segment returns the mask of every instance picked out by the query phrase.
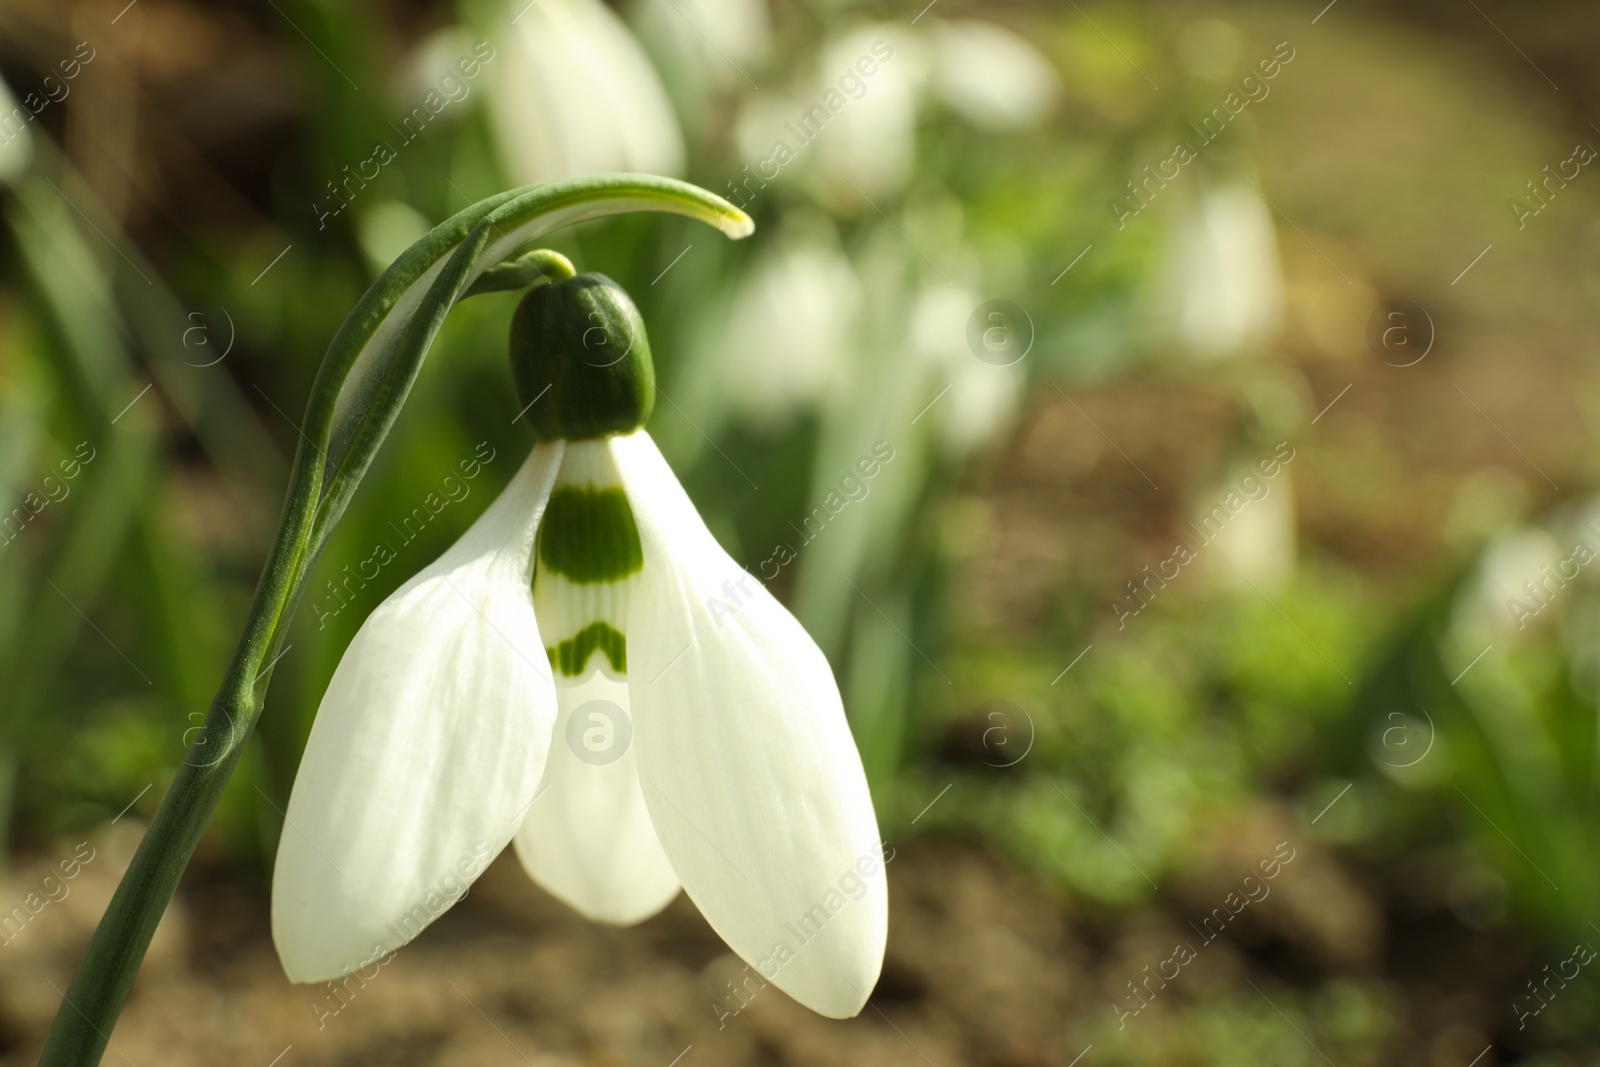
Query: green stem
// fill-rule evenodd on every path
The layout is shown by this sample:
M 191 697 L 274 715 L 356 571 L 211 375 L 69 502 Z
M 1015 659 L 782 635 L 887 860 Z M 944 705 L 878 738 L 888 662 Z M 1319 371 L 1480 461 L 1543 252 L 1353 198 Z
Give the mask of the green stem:
M 330 346 L 313 385 L 280 525 L 227 671 L 200 732 L 154 816 L 89 945 L 58 1012 L 39 1062 L 43 1065 L 81 1067 L 98 1063 L 148 946 L 261 712 L 270 672 L 316 558 L 404 402 L 444 317 L 455 302 L 474 293 L 572 274 L 572 265 L 557 253 L 539 250 L 505 263 L 519 242 L 584 219 L 637 210 L 662 210 L 697 218 L 738 239 L 752 230 L 749 217 L 721 199 L 686 183 L 642 175 L 606 175 L 514 190 L 482 201 L 440 225 L 400 256 L 357 304 Z
M 176 774 L 80 962 L 40 1058 L 40 1064 L 97 1064 L 151 939 L 234 768 L 261 709 L 265 685 L 257 692 L 256 679 L 266 653 L 277 644 L 288 622 L 290 604 L 307 568 L 305 545 L 312 518 L 311 494 L 299 493 L 293 480 L 286 510 L 237 647 L 199 736 Z M 307 466 L 296 460 L 296 475 L 305 474 Z
M 515 260 L 510 260 L 485 270 L 467 291 L 465 297 L 488 292 L 522 289 L 540 281 L 554 282 L 575 276 L 576 271 L 569 259 L 560 253 L 545 248 L 530 252 Z

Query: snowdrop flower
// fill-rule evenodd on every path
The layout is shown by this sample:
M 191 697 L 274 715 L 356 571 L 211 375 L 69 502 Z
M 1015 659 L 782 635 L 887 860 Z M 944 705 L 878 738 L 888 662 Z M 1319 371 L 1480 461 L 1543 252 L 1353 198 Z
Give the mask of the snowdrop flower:
M 490 81 L 489 112 L 505 167 L 518 183 L 531 183 L 613 171 L 639 171 L 674 175 L 682 170 L 684 151 L 679 125 L 658 74 L 624 23 L 601 0 L 540 0 L 525 7 L 517 0 L 520 11 L 497 42 L 496 58 L 483 68 Z
M 1474 641 L 1503 641 L 1534 624 L 1535 618 L 1555 599 L 1568 579 L 1560 573 L 1564 562 L 1569 571 L 1577 571 L 1563 546 L 1550 532 L 1536 525 L 1505 530 L 1491 539 L 1482 552 L 1471 580 L 1465 584 L 1456 604 L 1451 628 L 1462 648 Z
M 17 102 L 4 81 L 0 79 L 0 186 L 12 182 L 26 170 L 32 160 L 33 147 L 28 124 L 34 115 Z
M 1296 563 L 1297 519 L 1291 471 L 1283 468 L 1272 480 L 1261 478 L 1253 464 L 1244 461 L 1231 467 L 1227 478 L 1206 497 L 1210 510 L 1201 512 L 1191 528 L 1201 532 L 1207 548 L 1203 550 L 1214 565 L 1213 578 L 1227 587 L 1247 592 L 1252 585 L 1258 590 L 1282 586 L 1292 576 Z M 1242 510 L 1233 511 L 1227 501 L 1241 499 L 1239 491 L 1244 490 Z
M 765 0 L 639 0 L 632 13 L 640 38 L 651 51 L 691 126 L 699 125 L 711 118 L 710 111 L 716 95 L 729 90 L 756 90 L 750 72 L 758 72 L 770 52 L 772 32 Z
M 981 19 L 936 22 L 932 28 L 933 54 L 931 74 L 933 88 L 944 102 L 972 124 L 986 130 L 1000 132 L 1026 129 L 1046 120 L 1060 93 L 1060 81 L 1048 59 L 1021 36 Z
M 873 200 L 899 192 L 912 176 L 915 153 L 916 108 L 927 74 L 926 50 L 919 35 L 890 24 L 860 26 L 825 46 L 817 66 L 816 81 L 795 119 L 809 139 L 800 141 L 802 148 L 815 142 L 815 162 L 828 199 L 849 205 L 852 211 L 873 213 L 863 197 Z M 868 79 L 855 78 L 862 88 L 848 96 L 839 91 L 843 78 L 859 71 L 858 63 L 864 58 L 877 60 L 876 72 Z M 821 129 L 813 133 L 813 125 L 805 123 L 804 114 L 817 107 L 836 110 Z
M 1169 273 L 1178 342 L 1203 361 L 1226 358 L 1271 341 L 1282 318 L 1283 292 L 1281 268 L 1270 211 L 1259 194 L 1245 181 L 1233 181 L 1203 191 L 1197 210 L 1180 225 Z
M 379 273 L 413 243 L 423 237 L 429 230 L 430 224 L 426 217 L 403 201 L 385 199 L 374 202 L 369 209 L 361 210 L 357 220 L 357 240 L 373 274 Z
M 850 385 L 851 352 L 861 286 L 829 220 L 796 214 L 785 220 L 778 238 L 762 251 L 738 284 L 719 348 L 726 391 L 750 421 L 766 425 L 777 423 L 843 392 Z
M 531 291 L 516 311 L 511 334 L 514 378 L 538 443 L 506 489 L 452 548 L 379 605 L 352 640 L 322 701 L 291 796 L 273 879 L 273 934 L 285 970 L 294 982 L 320 981 L 380 962 L 451 906 L 508 842 L 534 880 L 593 920 L 630 925 L 657 913 L 683 888 L 730 947 L 798 1001 L 829 1017 L 856 1015 L 875 985 L 885 945 L 887 901 L 873 804 L 830 666 L 801 625 L 720 547 L 643 426 L 654 402 L 654 373 L 642 322 L 625 292 L 601 275 L 582 275 Z M 590 735 L 608 728 L 632 734 L 600 758 Z
M 909 333 L 914 357 L 927 373 L 927 395 L 930 400 L 948 384 L 949 393 L 940 400 L 937 424 L 944 452 L 955 459 L 993 442 L 1008 424 L 1020 400 L 1024 370 L 1007 360 L 1022 360 L 1026 352 L 1002 353 L 995 363 L 979 359 L 968 345 L 968 323 L 983 300 L 967 287 L 939 282 L 923 285 L 909 308 Z M 1020 335 L 1031 336 L 1031 327 L 999 317 L 992 326 L 1008 344 L 1018 344 Z

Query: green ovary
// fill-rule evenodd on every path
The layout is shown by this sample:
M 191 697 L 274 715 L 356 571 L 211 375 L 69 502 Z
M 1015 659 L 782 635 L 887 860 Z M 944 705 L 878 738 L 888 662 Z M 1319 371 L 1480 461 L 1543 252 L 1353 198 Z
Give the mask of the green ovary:
M 603 653 L 617 675 L 626 674 L 626 637 L 606 622 L 594 622 L 570 638 L 546 650 L 553 669 L 567 677 L 581 676 L 590 657 L 597 651 Z

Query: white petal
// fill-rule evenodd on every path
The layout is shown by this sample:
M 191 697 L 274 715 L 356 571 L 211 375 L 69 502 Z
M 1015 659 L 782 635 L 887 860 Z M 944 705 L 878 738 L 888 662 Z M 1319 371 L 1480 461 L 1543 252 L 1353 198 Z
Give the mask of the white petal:
M 928 71 L 927 51 L 917 27 L 888 23 L 857 26 L 827 45 L 816 67 L 816 78 L 790 120 L 807 138 L 798 148 L 804 154 L 813 139 L 816 164 L 841 204 L 858 211 L 862 195 L 874 200 L 897 193 L 910 179 L 915 165 L 917 103 Z M 826 94 L 841 91 L 841 77 L 863 59 L 878 62 L 877 72 L 863 82 L 867 87 L 858 100 L 852 97 L 837 114 L 827 118 Z M 824 133 L 811 133 L 822 119 Z M 793 134 L 782 132 L 777 135 L 786 142 Z
M 745 71 L 759 70 L 769 54 L 772 34 L 766 0 L 641 0 L 630 9 L 630 17 L 640 41 L 650 52 L 691 130 L 717 120 L 712 110 L 728 90 L 744 87 Z
M 519 184 L 618 171 L 676 174 L 683 168 L 684 146 L 678 121 L 661 80 L 644 51 L 622 20 L 602 0 L 545 0 L 532 4 L 514 1 L 503 8 L 516 16 L 495 40 L 496 48 L 484 66 L 491 120 L 505 167 Z
M 8 125 L 2 132 L 5 140 L 0 140 L 0 187 L 12 182 L 26 170 L 33 158 L 33 145 L 28 127 L 22 124 L 14 130 Z M 10 118 L 17 114 L 19 106 L 4 81 L 0 79 L 0 113 Z
M 731 309 L 710 314 L 722 364 L 719 370 L 725 394 L 755 425 L 781 424 L 795 413 L 847 390 L 853 365 L 851 349 L 862 288 L 830 222 L 824 218 L 788 217 L 774 242 L 745 271 Z
M 934 21 L 932 28 L 933 45 L 932 84 L 946 104 L 980 128 L 997 131 L 1011 131 L 1035 126 L 1046 119 L 1060 95 L 1060 82 L 1048 59 L 1025 38 L 994 24 L 979 20 Z
M 880 842 L 868 787 L 830 666 L 798 622 L 720 548 L 649 436 L 641 431 L 612 443 L 639 530 L 644 557 L 642 583 L 629 611 L 629 674 L 641 787 L 661 842 L 688 894 L 731 948 L 796 1000 L 826 1016 L 848 1017 L 858 1013 L 877 982 L 887 929 L 887 901 Z
M 1283 308 L 1283 279 L 1270 206 L 1252 185 L 1235 180 L 1204 191 L 1196 210 L 1179 225 L 1165 283 L 1172 303 L 1177 340 L 1192 354 L 1206 360 L 1221 359 L 1269 343 L 1281 324 Z
M 449 551 L 391 596 L 366 620 L 344 655 L 322 700 L 292 792 L 275 867 L 272 905 L 273 935 L 285 970 L 293 982 L 315 982 L 362 968 L 411 939 L 458 899 L 514 834 L 542 772 L 557 702 L 533 611 L 529 570 L 534 534 L 558 467 L 562 445 L 538 445 L 502 495 Z
M 572 658 L 581 653 L 582 634 L 598 622 L 620 637 L 627 633 L 627 609 L 638 573 L 612 575 L 606 580 L 576 580 L 547 559 L 536 563 L 533 590 L 534 605 L 549 658 L 556 669 L 558 685 L 575 683 L 594 666 L 620 683 L 625 675 L 599 646 L 591 647 L 586 659 L 580 664 Z M 564 517 L 560 512 L 564 490 L 578 489 L 590 500 L 596 492 L 625 496 L 607 446 L 599 439 L 567 441 L 540 537 L 536 544 L 536 557 L 546 557 L 554 549 L 557 559 L 568 555 L 574 546 L 565 542 L 614 543 L 613 547 L 626 555 L 638 556 L 637 537 L 631 518 L 604 511 L 595 514 L 588 508 L 577 508 L 580 519 L 569 509 Z
M 625 925 L 636 923 L 655 915 L 677 895 L 680 884 L 658 841 L 640 790 L 628 706 L 628 686 L 596 671 L 579 683 L 558 685 L 560 711 L 542 783 L 515 840 L 517 853 L 529 875 L 541 886 L 592 920 Z

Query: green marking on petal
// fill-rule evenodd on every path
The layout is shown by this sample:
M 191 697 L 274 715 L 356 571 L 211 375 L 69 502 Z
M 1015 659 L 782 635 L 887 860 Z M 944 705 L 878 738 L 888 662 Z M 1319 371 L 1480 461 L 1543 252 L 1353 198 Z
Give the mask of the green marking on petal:
M 568 677 L 581 676 L 590 657 L 597 651 L 605 655 L 615 673 L 621 675 L 626 674 L 626 637 L 606 622 L 594 622 L 572 637 L 546 650 L 553 669 Z
M 642 547 L 631 508 L 623 489 L 616 487 L 598 489 L 587 486 L 563 485 L 553 491 L 539 530 L 537 551 L 539 564 L 577 584 L 617 582 L 642 569 Z

